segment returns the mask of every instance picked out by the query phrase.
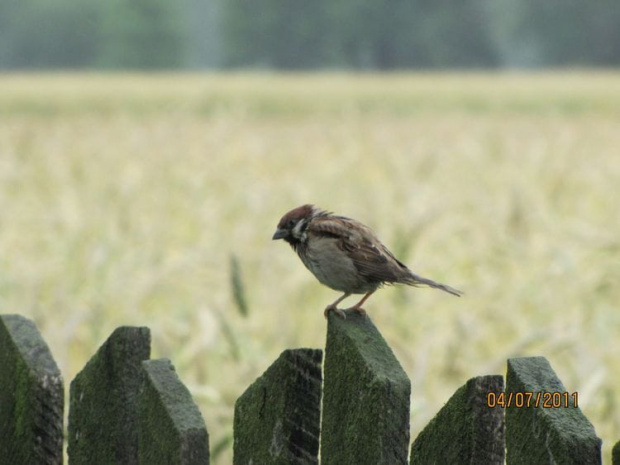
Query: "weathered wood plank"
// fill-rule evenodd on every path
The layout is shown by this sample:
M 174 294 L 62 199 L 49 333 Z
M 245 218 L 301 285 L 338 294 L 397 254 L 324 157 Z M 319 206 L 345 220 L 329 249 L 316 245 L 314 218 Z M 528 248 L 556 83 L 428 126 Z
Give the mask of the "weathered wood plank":
M 137 412 L 138 394 L 142 377 L 142 361 L 150 358 L 150 330 L 145 327 L 118 327 L 70 384 L 70 397 L 68 451 L 69 460 L 73 464 L 120 464 L 135 465 L 138 461 L 138 423 Z
M 514 465 L 562 464 L 567 465 L 593 465 L 601 463 L 601 441 L 596 435 L 594 428 L 578 407 L 574 406 L 570 397 L 567 406 L 546 408 L 544 404 L 545 396 L 541 397 L 537 408 L 535 404 L 538 393 L 566 393 L 566 389 L 544 357 L 509 358 L 506 385 L 506 404 L 511 398 L 514 405 L 506 406 L 506 426 L 507 464 Z M 516 393 L 533 393 L 529 406 L 515 407 Z
M 190 393 L 178 377 L 169 359 L 143 360 L 143 379 L 140 393 L 138 414 L 139 440 L 139 463 L 147 465 L 209 465 L 209 449 L 207 428 L 201 414 Z
M 56 465 L 63 463 L 63 428 L 64 386 L 63 379 L 47 345 L 32 321 L 20 315 L 1 315 L 0 320 L 0 462 L 15 465 Z
M 612 465 L 620 465 L 620 441 L 614 445 L 614 446 L 612 450 Z
M 265 373 L 254 382 L 236 402 L 234 418 L 234 465 L 263 464 L 277 465 L 294 464 L 318 464 L 321 391 L 321 373 L 322 351 L 317 349 L 297 349 L 284 351 Z
M 369 317 L 361 316 L 353 312 L 346 312 L 346 320 L 333 313 L 329 314 L 324 372 L 324 394 L 321 437 L 321 464 L 326 465 L 358 465 L 363 463 L 392 465 L 406 464 L 409 446 L 409 411 L 411 387 L 410 381 L 389 347 Z
M 505 457 L 505 427 L 503 410 L 499 405 L 489 409 L 487 401 L 488 393 L 500 394 L 504 389 L 503 375 L 493 375 L 473 378 L 455 392 L 451 398 L 418 436 L 412 446 L 410 465 L 441 464 L 451 464 L 474 465 L 482 464 L 495 465 L 503 465 Z

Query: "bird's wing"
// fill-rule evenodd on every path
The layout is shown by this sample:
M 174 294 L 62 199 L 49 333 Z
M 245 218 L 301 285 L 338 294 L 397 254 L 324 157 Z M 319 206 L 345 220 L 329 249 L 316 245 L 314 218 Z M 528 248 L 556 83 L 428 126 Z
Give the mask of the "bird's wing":
M 406 266 L 395 258 L 393 254 L 378 240 L 370 228 L 354 220 L 343 217 L 330 217 L 322 219 L 316 218 L 309 228 L 310 232 L 318 236 L 331 237 L 338 241 L 339 246 L 353 262 L 359 273 L 371 281 L 383 282 L 387 283 L 396 282 L 408 271 Z

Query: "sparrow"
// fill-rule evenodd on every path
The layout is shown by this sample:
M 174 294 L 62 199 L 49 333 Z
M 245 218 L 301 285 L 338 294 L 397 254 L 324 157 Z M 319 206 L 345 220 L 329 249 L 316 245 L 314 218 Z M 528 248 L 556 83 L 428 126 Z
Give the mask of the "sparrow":
M 462 292 L 451 287 L 417 275 L 394 256 L 369 227 L 353 219 L 336 215 L 310 204 L 306 204 L 291 210 L 282 217 L 272 238 L 274 240 L 282 239 L 289 243 L 304 264 L 321 283 L 344 294 L 325 308 L 324 314 L 326 318 L 331 311 L 346 319 L 344 311 L 336 307 L 341 301 L 353 294 L 364 294 L 360 301 L 348 309 L 363 315 L 367 315 L 362 306 L 375 291 L 386 284 L 406 284 L 412 286 L 427 286 L 441 290 L 456 296 L 461 296 Z

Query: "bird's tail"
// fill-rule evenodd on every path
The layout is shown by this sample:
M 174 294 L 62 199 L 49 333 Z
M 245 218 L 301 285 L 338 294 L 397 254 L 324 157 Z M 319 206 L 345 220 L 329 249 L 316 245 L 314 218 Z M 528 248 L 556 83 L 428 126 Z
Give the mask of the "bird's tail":
M 410 272 L 408 276 L 407 275 L 403 281 L 404 283 L 413 286 L 428 286 L 434 288 L 439 289 L 456 296 L 459 297 L 464 294 L 462 291 L 455 289 L 447 285 L 440 283 L 434 281 L 420 276 Z

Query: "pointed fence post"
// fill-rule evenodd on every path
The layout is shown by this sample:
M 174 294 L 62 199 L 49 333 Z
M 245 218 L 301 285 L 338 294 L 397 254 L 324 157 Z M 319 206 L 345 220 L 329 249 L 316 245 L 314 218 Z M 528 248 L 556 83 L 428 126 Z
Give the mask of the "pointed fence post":
M 620 465 L 620 441 L 614 445 L 614 446 L 612 450 L 612 465 Z
M 409 444 L 409 431 L 410 381 L 389 347 L 369 317 L 347 311 L 345 320 L 333 313 L 329 314 L 324 372 L 324 394 L 321 436 L 321 464 L 326 465 L 357 465 L 361 464 L 386 465 L 407 464 Z
M 555 463 L 566 465 L 597 465 L 601 463 L 601 440 L 597 437 L 593 426 L 574 403 L 575 399 L 566 389 L 544 357 L 509 358 L 506 385 L 506 427 L 507 461 L 510 465 L 533 465 Z M 525 403 L 530 405 L 517 405 Z
M 142 361 L 150 358 L 150 330 L 145 327 L 121 327 L 116 329 L 72 382 L 70 388 L 70 404 L 68 428 L 68 456 L 72 464 L 120 464 L 135 465 L 138 461 L 138 421 L 137 414 L 139 389 L 142 378 Z
M 421 465 L 433 463 L 442 464 L 475 464 L 503 465 L 505 457 L 505 429 L 503 409 L 499 406 L 489 407 L 488 398 L 490 392 L 496 396 L 504 390 L 503 376 L 499 375 L 474 377 L 455 392 L 451 398 L 418 436 L 412 446 L 410 465 Z
M 234 465 L 258 464 L 285 465 L 318 464 L 321 391 L 321 373 L 322 351 L 317 349 L 285 350 L 266 372 L 253 383 L 236 402 L 234 417 Z
M 139 431 L 139 463 L 146 465 L 209 465 L 209 455 L 208 435 L 205 423 L 188 390 L 178 377 L 169 359 L 159 359 L 142 361 L 143 373 L 142 387 L 140 391 L 138 423 Z
M 59 465 L 63 460 L 63 426 L 64 386 L 63 379 L 47 345 L 32 321 L 20 315 L 0 315 L 0 463 L 20 465 L 40 464 Z

